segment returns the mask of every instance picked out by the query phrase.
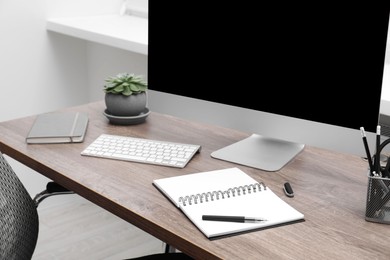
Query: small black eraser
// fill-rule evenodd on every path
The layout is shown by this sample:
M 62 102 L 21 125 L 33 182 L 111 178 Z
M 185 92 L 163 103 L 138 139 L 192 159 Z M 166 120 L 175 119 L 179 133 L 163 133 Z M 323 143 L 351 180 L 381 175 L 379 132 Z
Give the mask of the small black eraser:
M 291 186 L 287 181 L 284 185 L 284 188 L 283 188 L 286 195 L 286 196 L 290 197 L 294 197 L 294 193 Z

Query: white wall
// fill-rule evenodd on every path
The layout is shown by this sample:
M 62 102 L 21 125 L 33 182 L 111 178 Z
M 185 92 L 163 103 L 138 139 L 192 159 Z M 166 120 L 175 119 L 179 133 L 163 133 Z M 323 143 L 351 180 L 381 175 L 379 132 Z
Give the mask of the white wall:
M 87 47 L 87 63 L 88 73 L 89 95 L 89 100 L 92 101 L 100 100 L 104 98 L 103 85 L 105 84 L 105 80 L 108 76 L 112 76 L 122 72 L 132 73 L 144 76 L 147 80 L 147 56 L 142 54 L 134 53 L 124 50 L 95 43 L 88 42 Z
M 0 31 L 1 35 L 0 48 L 0 110 L 0 121 L 52 110 L 67 106 L 85 103 L 89 99 L 88 86 L 88 62 L 87 55 L 88 51 L 87 42 L 54 33 L 46 32 L 46 17 L 110 13 L 119 11 L 122 0 L 37 0 L 33 1 L 27 0 L 0 0 Z
M 0 121 L 53 109 L 70 104 L 79 103 L 86 97 L 87 93 L 79 90 L 79 87 L 86 84 L 85 74 L 86 62 L 82 59 L 78 60 L 77 57 L 85 57 L 85 43 L 56 35 L 49 36 L 45 30 L 46 10 L 46 1 L 10 0 L 0 0 L 0 30 L 1 34 L 0 49 L 0 87 L 1 91 L 0 100 Z
M 385 65 L 383 79 L 382 91 L 381 112 L 383 114 L 389 115 L 390 117 L 390 27 L 389 29 L 387 42 L 387 46 L 385 60 Z
M 88 42 L 46 31 L 46 18 L 52 16 L 61 16 L 110 13 L 118 11 L 123 0 L 0 0 L 0 94 L 0 121 L 2 121 L 58 109 L 63 107 L 85 103 L 89 101 L 88 85 Z M 25 184 L 39 184 L 46 179 L 37 173 L 29 174 L 33 172 L 10 158 L 8 159 Z M 41 186 L 27 185 L 30 192 L 33 196 L 44 187 Z

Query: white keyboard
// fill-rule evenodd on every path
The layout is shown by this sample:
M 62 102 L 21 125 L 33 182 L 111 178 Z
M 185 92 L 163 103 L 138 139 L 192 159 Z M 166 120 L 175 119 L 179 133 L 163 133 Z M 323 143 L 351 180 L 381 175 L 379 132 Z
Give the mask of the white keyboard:
M 196 152 L 200 151 L 200 145 L 177 143 L 140 138 L 136 138 L 125 136 L 102 134 L 83 151 L 82 150 L 81 155 L 98 157 L 121 160 L 144 163 L 181 168 L 185 167 L 195 154 Z

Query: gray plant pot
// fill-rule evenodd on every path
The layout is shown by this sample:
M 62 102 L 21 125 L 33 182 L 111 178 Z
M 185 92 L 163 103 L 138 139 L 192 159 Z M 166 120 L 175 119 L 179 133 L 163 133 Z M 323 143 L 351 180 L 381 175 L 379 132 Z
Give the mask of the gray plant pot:
M 146 92 L 142 92 L 144 93 L 135 94 L 128 96 L 121 95 L 109 93 L 105 93 L 105 102 L 108 113 L 115 116 L 136 116 L 140 114 L 145 111 L 147 102 L 147 96 Z

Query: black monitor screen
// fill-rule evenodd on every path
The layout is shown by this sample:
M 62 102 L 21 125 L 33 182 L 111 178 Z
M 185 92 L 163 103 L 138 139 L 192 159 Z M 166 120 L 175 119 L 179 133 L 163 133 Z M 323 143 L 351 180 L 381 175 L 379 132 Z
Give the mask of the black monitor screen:
M 326 1 L 322 4 L 299 5 L 295 3 L 262 4 L 245 2 L 242 6 L 225 2 L 219 5 L 210 5 L 208 1 L 150 1 L 149 10 L 148 84 L 150 89 L 268 112 L 358 129 L 363 126 L 370 131 L 375 131 L 378 120 L 390 3 L 356 3 L 352 5 L 330 4 Z
M 148 86 L 153 90 L 291 117 L 344 127 L 358 129 L 363 126 L 368 131 L 375 132 L 378 123 L 389 17 L 390 1 L 378 3 L 376 1 L 347 4 L 313 1 L 308 4 L 298 4 L 294 1 L 276 2 L 269 4 L 247 1 L 238 3 L 223 1 L 218 5 L 211 1 L 149 1 L 149 12 Z

